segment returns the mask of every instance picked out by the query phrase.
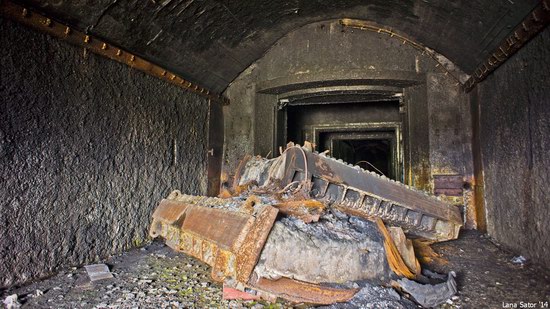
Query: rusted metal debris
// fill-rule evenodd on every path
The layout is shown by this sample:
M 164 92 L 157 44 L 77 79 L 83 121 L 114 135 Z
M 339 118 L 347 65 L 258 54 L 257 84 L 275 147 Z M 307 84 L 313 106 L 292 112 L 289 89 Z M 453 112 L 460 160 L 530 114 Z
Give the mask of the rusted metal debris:
M 281 280 L 270 280 L 259 278 L 252 279 L 252 272 L 257 262 L 264 244 L 276 218 L 278 209 L 270 205 L 261 204 L 260 200 L 253 195 L 244 201 L 184 195 L 175 190 L 167 199 L 162 200 L 153 215 L 153 222 L 150 229 L 150 236 L 155 237 L 162 237 L 172 249 L 194 256 L 212 266 L 212 278 L 217 281 L 226 283 L 239 289 L 252 288 L 262 297 L 271 300 L 276 299 L 282 292 L 288 300 L 299 302 L 307 302 L 321 304 L 329 304 L 335 301 L 344 301 L 354 295 L 354 289 L 340 289 L 320 286 L 302 282 L 288 278 Z M 297 287 L 301 288 L 292 292 Z
M 435 241 L 443 241 L 457 238 L 462 222 L 462 217 L 458 208 L 427 194 L 390 179 L 348 164 L 323 154 L 319 154 L 297 146 L 290 146 L 280 157 L 269 160 L 259 157 L 249 158 L 243 163 L 240 171 L 236 175 L 234 187 L 241 191 L 244 186 L 256 185 L 262 188 L 283 188 L 287 186 L 296 188 L 295 195 L 320 201 L 329 207 L 338 209 L 349 214 L 365 218 L 380 218 L 386 223 L 402 227 L 407 234 L 429 239 Z
M 221 208 L 226 202 L 221 199 L 190 196 L 181 194 L 175 190 L 168 199 L 162 200 L 153 215 L 153 221 L 150 231 L 152 237 L 162 236 L 172 249 L 186 253 L 203 261 L 212 266 L 212 279 L 222 282 L 227 278 L 232 278 L 245 283 L 250 276 L 277 215 L 278 210 L 270 205 L 256 205 L 252 208 L 249 201 L 235 204 L 232 208 L 226 209 Z
M 420 265 L 416 259 L 411 241 L 406 238 L 404 232 L 433 241 L 457 238 L 461 217 L 449 206 L 420 192 L 303 148 L 292 145 L 277 159 L 249 158 L 240 165 L 231 194 L 226 191 L 223 198 L 184 195 L 176 190 L 160 203 L 154 213 L 150 233 L 152 237 L 162 237 L 171 248 L 193 256 L 212 266 L 212 278 L 227 286 L 273 301 L 279 297 L 295 303 L 329 304 L 351 300 L 359 289 L 356 282 L 368 281 L 389 286 L 405 278 L 413 280 L 422 278 Z M 424 298 L 431 288 L 420 285 L 400 284 L 404 292 L 410 286 L 423 292 L 414 297 Z
M 357 289 L 341 289 L 328 287 L 295 280 L 283 277 L 277 280 L 273 280 L 262 278 L 254 278 L 251 282 L 252 285 L 260 290 L 268 292 L 274 295 L 280 295 L 291 302 L 300 303 L 329 304 L 337 302 L 344 302 L 352 298 L 357 291 Z

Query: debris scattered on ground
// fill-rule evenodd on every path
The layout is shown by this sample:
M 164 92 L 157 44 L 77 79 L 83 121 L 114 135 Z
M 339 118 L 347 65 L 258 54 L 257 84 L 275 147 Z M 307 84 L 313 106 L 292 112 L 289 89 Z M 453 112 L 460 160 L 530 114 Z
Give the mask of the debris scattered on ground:
M 524 266 L 526 264 L 527 260 L 526 258 L 520 255 L 521 256 L 516 256 L 512 258 L 511 262 L 516 265 Z
M 133 249 L 103 261 L 116 276 L 112 279 L 90 282 L 84 268 L 68 268 L 49 278 L 35 281 L 24 286 L 8 288 L 0 292 L 0 308 L 4 308 L 2 301 L 11 294 L 17 294 L 21 309 L 49 308 L 54 309 L 88 309 L 101 304 L 105 304 L 104 308 L 116 308 L 125 309 L 134 308 L 147 309 L 170 308 L 170 302 L 179 303 L 175 308 L 233 308 L 237 309 L 252 308 L 289 309 L 293 307 L 282 300 L 274 304 L 259 300 L 223 300 L 222 285 L 212 280 L 210 276 L 211 268 L 204 263 L 188 255 L 176 252 L 159 241 L 146 245 L 146 251 Z M 456 269 L 459 291 L 457 296 L 451 298 L 453 305 L 445 303 L 435 308 L 442 309 L 477 308 L 502 308 L 502 301 L 513 301 L 519 299 L 547 299 L 550 288 L 550 274 L 547 269 L 540 268 L 535 264 L 528 264 L 524 267 L 518 267 L 510 262 L 513 256 L 495 246 L 489 239 L 476 231 L 463 231 L 460 238 L 453 241 L 433 244 L 433 249 L 449 262 L 444 265 L 428 265 L 431 269 L 443 274 Z M 34 297 L 37 288 L 45 293 L 39 297 Z M 432 277 L 425 271 L 429 268 L 424 267 L 421 273 L 427 277 Z M 151 283 L 138 284 L 140 280 L 152 280 Z M 134 298 L 125 299 L 128 292 L 134 294 Z M 355 307 L 370 308 L 364 303 Z M 477 248 L 483 249 L 483 256 L 478 253 Z M 401 297 L 403 301 L 408 300 L 406 295 Z M 312 308 L 308 306 L 300 306 L 301 309 Z M 156 254 L 165 257 L 159 259 Z M 209 283 L 205 288 L 202 283 Z M 167 293 L 176 290 L 175 294 Z M 495 285 L 498 281 L 503 285 Z M 359 284 L 354 288 L 361 288 Z
M 109 269 L 107 265 L 103 264 L 95 264 L 91 265 L 88 265 L 84 266 L 89 277 L 92 282 L 100 280 L 109 279 L 113 278 L 113 276 Z
M 452 298 L 457 292 L 457 285 L 455 280 L 456 274 L 452 270 L 448 275 L 448 276 L 446 281 L 438 284 L 421 284 L 415 281 L 404 278 L 397 280 L 397 286 L 409 294 L 421 305 L 425 307 L 434 307 Z
M 6 309 L 13 309 L 20 308 L 21 305 L 18 300 L 18 296 L 17 294 L 13 294 L 6 297 L 3 302 L 5 306 Z
M 352 299 L 345 303 L 338 303 L 327 306 L 322 306 L 318 309 L 354 309 L 358 308 L 373 309 L 410 309 L 417 308 L 416 304 L 398 294 L 394 289 L 378 286 L 376 286 L 366 283 L 355 295 Z
M 389 179 L 311 151 L 311 144 L 301 147 L 290 144 L 279 158 L 268 160 L 260 157 L 244 159 L 240 164 L 232 187 L 219 198 L 186 195 L 176 190 L 162 200 L 154 213 L 149 235 L 164 238 L 169 247 L 197 258 L 212 266 L 212 278 L 230 288 L 272 301 L 280 297 L 292 303 L 327 305 L 338 303 L 352 304 L 362 301 L 366 303 L 386 302 L 380 308 L 407 308 L 411 301 L 404 302 L 390 284 L 400 286 L 399 292 L 410 294 L 419 304 L 433 306 L 443 303 L 457 292 L 454 273 L 450 273 L 446 282 L 436 284 L 422 275 L 420 265 L 415 256 L 413 243 L 406 235 L 424 238 L 431 243 L 456 238 L 462 222 L 458 209 L 426 194 Z M 376 294 L 379 298 L 365 299 Z M 379 295 L 392 296 L 387 299 Z
M 57 275 L 44 280 L 38 281 L 26 286 L 7 291 L 10 294 L 0 294 L 3 300 L 7 295 L 17 293 L 21 309 L 49 308 L 54 309 L 74 309 L 79 308 L 88 309 L 95 308 L 99 309 L 116 308 L 120 309 L 141 308 L 146 309 L 169 308 L 227 308 L 244 309 L 259 304 L 267 305 L 267 302 L 257 301 L 229 300 L 222 299 L 222 286 L 210 279 L 210 268 L 205 264 L 192 257 L 175 252 L 159 241 L 146 246 L 146 251 L 135 249 L 105 261 L 115 275 L 113 279 L 91 282 L 84 267 L 66 270 L 61 272 Z M 279 303 L 274 303 L 271 308 L 276 309 L 290 308 Z M 44 292 L 39 298 L 35 296 L 37 289 Z M 66 277 L 71 273 L 73 277 Z M 1 302 L 0 308 L 4 308 Z

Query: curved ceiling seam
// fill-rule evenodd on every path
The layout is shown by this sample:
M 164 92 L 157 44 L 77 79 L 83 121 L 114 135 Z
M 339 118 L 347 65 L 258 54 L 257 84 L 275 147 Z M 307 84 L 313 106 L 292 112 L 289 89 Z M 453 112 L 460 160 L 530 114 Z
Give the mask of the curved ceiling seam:
M 266 56 L 275 46 L 289 35 L 294 32 L 307 27 L 313 24 L 319 24 L 334 21 L 338 21 L 341 26 L 349 28 L 386 34 L 391 38 L 401 41 L 403 45 L 407 45 L 412 47 L 419 51 L 421 56 L 427 56 L 435 63 L 435 67 L 443 73 L 446 77 L 451 78 L 456 86 L 464 87 L 465 83 L 471 76 L 464 72 L 459 66 L 442 54 L 405 35 L 401 31 L 397 31 L 387 27 L 381 26 L 374 22 L 365 20 L 345 18 L 338 19 L 329 19 L 320 21 L 316 21 L 303 25 L 288 32 L 283 35 L 277 40 L 259 57 L 255 60 L 233 79 L 229 82 L 227 87 L 220 93 L 224 93 L 228 88 L 246 72 L 253 68 L 258 61 Z
M 399 33 L 394 30 L 383 27 L 376 26 L 371 22 L 363 20 L 344 18 L 339 20 L 341 25 L 345 27 L 385 34 L 389 35 L 390 38 L 399 39 L 403 45 L 408 44 L 412 47 L 422 52 L 421 55 L 428 55 L 435 63 L 437 68 L 441 67 L 441 69 L 445 75 L 450 77 L 456 81 L 455 86 L 459 85 L 464 86 L 465 81 L 471 76 L 466 74 L 461 68 L 442 54 L 406 36 Z M 456 75 L 448 68 L 448 64 L 458 69 L 461 76 Z

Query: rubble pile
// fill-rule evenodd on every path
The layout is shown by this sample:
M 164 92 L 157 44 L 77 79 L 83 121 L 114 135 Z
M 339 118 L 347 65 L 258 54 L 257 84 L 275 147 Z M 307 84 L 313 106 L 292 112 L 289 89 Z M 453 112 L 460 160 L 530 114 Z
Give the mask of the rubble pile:
M 274 159 L 247 157 L 240 164 L 232 184 L 227 186 L 218 198 L 186 195 L 176 190 L 160 203 L 154 213 L 150 233 L 152 237 L 162 237 L 171 248 L 202 260 L 212 267 L 211 277 L 225 285 L 270 301 L 282 298 L 291 302 L 331 306 L 328 308 L 351 308 L 369 303 L 377 308 L 412 308 L 416 306 L 411 300 L 425 307 L 432 307 L 444 302 L 457 292 L 453 273 L 442 277 L 429 272 L 423 272 L 415 255 L 411 238 L 431 243 L 457 238 L 462 221 L 459 209 L 436 198 L 384 177 L 313 151 L 307 142 L 303 147 L 290 144 L 280 156 Z

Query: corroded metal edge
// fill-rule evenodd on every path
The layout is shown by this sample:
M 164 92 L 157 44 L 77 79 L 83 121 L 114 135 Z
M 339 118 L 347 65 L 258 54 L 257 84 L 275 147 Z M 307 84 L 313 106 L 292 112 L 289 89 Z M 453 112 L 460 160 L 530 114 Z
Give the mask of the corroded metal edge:
M 264 278 L 256 278 L 251 279 L 251 286 L 255 289 L 273 295 L 271 296 L 281 297 L 294 303 L 303 303 L 323 305 L 327 305 L 335 303 L 349 301 L 357 293 L 358 289 L 342 289 L 323 286 L 316 284 L 308 283 L 284 277 L 277 280 L 272 280 Z
M 167 224 L 172 224 L 176 222 L 184 214 L 187 209 L 187 205 L 183 205 L 179 202 L 167 199 L 163 199 L 159 204 L 155 210 L 153 214 L 153 219 L 164 220 Z
M 378 228 L 384 239 L 384 247 L 388 263 L 393 272 L 399 276 L 403 276 L 412 279 L 416 278 L 417 274 L 416 272 L 407 266 L 397 248 L 394 241 L 380 218 L 376 218 L 375 222 Z
M 479 65 L 472 75 L 465 83 L 463 87 L 466 92 L 470 92 L 476 84 L 482 81 L 491 73 L 495 70 L 519 50 L 531 39 L 544 29 L 550 24 L 550 0 L 542 0 L 524 19 L 501 43 L 490 55 L 489 58 Z
M 71 44 L 83 47 L 87 50 L 102 56 L 124 64 L 182 88 L 219 103 L 223 105 L 229 105 L 230 101 L 220 94 L 213 93 L 207 89 L 194 83 L 190 82 L 167 70 L 121 48 L 98 38 L 84 33 L 61 22 L 55 20 L 33 10 L 11 2 L 12 1 L 0 1 L 0 15 L 39 31 L 43 32 L 63 40 Z
M 258 205 L 262 208 L 257 210 L 254 222 L 248 231 L 244 240 L 237 253 L 237 281 L 245 283 L 248 281 L 259 258 L 264 245 L 276 219 L 279 210 L 269 205 Z
M 191 204 L 177 200 L 163 199 L 153 214 L 153 220 L 150 230 L 150 237 L 163 237 L 172 249 L 188 254 L 212 266 L 212 278 L 219 282 L 229 279 L 234 279 L 243 285 L 247 283 L 259 258 L 261 252 L 277 216 L 278 212 L 276 208 L 269 205 L 255 204 L 260 201 L 252 197 L 240 205 L 240 209 L 232 211 L 226 209 L 212 208 L 208 206 L 219 206 L 207 198 L 201 201 L 206 204 Z

